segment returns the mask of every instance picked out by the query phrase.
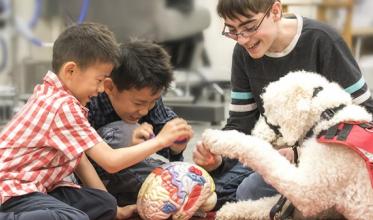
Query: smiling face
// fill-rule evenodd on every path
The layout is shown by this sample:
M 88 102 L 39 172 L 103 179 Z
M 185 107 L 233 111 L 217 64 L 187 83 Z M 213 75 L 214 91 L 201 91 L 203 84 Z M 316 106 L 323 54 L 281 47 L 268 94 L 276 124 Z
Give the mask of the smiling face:
M 105 82 L 104 87 L 107 94 L 115 111 L 123 121 L 133 124 L 133 123 L 137 123 L 140 118 L 147 115 L 150 110 L 154 107 L 156 102 L 161 96 L 161 91 L 154 92 L 151 88 L 147 87 L 140 89 L 132 88 L 127 90 L 119 91 L 116 87 L 112 82 L 110 78 L 104 80 Z
M 113 68 L 113 63 L 97 63 L 90 65 L 86 68 L 82 69 L 74 62 L 68 62 L 63 65 L 62 69 L 59 74 L 59 76 L 62 81 L 64 85 L 71 94 L 78 99 L 79 102 L 84 106 L 88 103 L 91 97 L 96 96 L 101 92 L 103 92 L 103 85 L 104 79 L 109 76 Z
M 242 15 L 236 15 L 237 18 L 231 19 L 227 17 L 225 21 L 226 28 L 228 32 L 238 34 L 237 42 L 246 49 L 252 58 L 257 59 L 263 57 L 266 52 L 270 50 L 276 40 L 278 33 L 278 27 L 277 23 L 281 18 L 281 6 L 279 2 L 275 2 L 266 12 L 258 13 L 249 18 Z M 246 36 L 243 36 L 242 32 L 251 33 Z

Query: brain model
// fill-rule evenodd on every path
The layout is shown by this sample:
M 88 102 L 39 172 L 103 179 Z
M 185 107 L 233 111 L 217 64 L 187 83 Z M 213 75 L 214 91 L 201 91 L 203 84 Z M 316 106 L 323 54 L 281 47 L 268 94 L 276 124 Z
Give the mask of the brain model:
M 213 181 L 209 174 L 202 168 L 196 165 L 184 162 L 171 162 L 173 163 L 168 163 L 154 169 L 144 182 L 138 194 L 137 204 L 138 212 L 143 219 L 150 220 L 168 219 L 172 214 L 172 219 L 183 220 L 191 218 L 196 211 L 200 209 L 202 211 L 209 211 L 215 206 L 216 200 L 215 186 Z

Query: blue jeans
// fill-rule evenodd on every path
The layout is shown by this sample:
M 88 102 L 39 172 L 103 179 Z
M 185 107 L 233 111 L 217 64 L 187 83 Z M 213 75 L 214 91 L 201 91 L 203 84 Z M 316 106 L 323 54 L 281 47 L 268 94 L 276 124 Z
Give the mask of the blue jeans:
M 97 130 L 98 133 L 105 141 L 108 144 L 113 148 L 117 148 L 130 146 L 131 145 L 132 137 L 133 130 L 139 126 L 139 124 L 132 124 L 126 123 L 123 121 L 117 121 L 110 123 L 102 127 Z
M 236 192 L 237 188 L 243 180 L 251 174 L 253 173 L 253 171 L 243 166 L 241 163 L 237 162 L 232 168 L 228 170 L 221 173 L 215 174 L 217 173 L 211 173 L 212 178 L 214 179 L 215 185 L 215 190 L 217 194 L 217 203 L 214 209 L 214 210 L 218 210 L 224 203 L 228 202 L 232 202 L 236 201 Z
M 270 185 L 266 183 L 262 177 L 258 173 L 254 172 L 243 180 L 238 187 L 236 193 L 236 199 L 239 200 L 257 200 L 263 197 L 270 197 L 275 195 L 279 193 Z
M 34 219 L 41 220 L 111 220 L 115 218 L 117 209 L 115 199 L 108 193 L 100 190 L 88 188 L 82 188 L 80 189 L 68 187 L 60 187 L 55 189 L 47 194 L 36 192 L 20 196 L 14 197 L 8 200 L 0 206 L 0 220 L 30 220 Z
M 137 200 L 137 196 L 142 184 L 148 175 L 152 172 L 154 168 L 158 167 L 165 163 L 165 161 L 154 159 L 150 157 L 132 166 L 113 174 L 108 173 L 101 168 L 97 164 L 93 163 L 100 177 L 103 181 L 107 189 L 117 200 L 117 204 L 120 206 L 135 204 Z M 117 121 L 109 124 L 98 129 L 98 133 L 105 141 L 109 145 L 113 148 L 117 148 L 131 145 L 131 139 L 133 131 L 139 124 L 129 124 L 122 121 Z
M 256 200 L 263 197 L 273 196 L 278 192 L 271 186 L 264 182 L 264 181 L 260 175 L 251 169 L 244 166 L 238 161 L 232 168 L 221 173 L 217 174 L 212 173 L 213 178 L 216 186 L 216 191 L 218 198 L 217 204 L 214 209 L 217 210 L 223 205 L 227 202 L 234 202 L 240 200 Z

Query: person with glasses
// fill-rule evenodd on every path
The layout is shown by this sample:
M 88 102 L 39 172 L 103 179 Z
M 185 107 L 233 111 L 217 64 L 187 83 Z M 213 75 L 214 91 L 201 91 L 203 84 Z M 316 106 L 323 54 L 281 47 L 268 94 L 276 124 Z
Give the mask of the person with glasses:
M 262 101 L 260 97 L 264 89 L 269 83 L 277 80 L 281 77 L 292 71 L 302 70 L 319 73 L 329 80 L 338 82 L 354 98 L 354 102 L 365 106 L 368 111 L 373 112 L 373 104 L 370 92 L 357 64 L 352 55 L 350 50 L 340 35 L 332 28 L 327 25 L 314 20 L 293 14 L 283 15 L 281 2 L 277 0 L 219 0 L 217 7 L 218 15 L 224 19 L 224 26 L 222 35 L 236 41 L 233 53 L 231 73 L 231 101 L 227 123 L 223 129 L 227 130 L 234 129 L 244 133 L 249 134 L 263 111 Z M 217 208 L 227 201 L 257 199 L 268 196 L 272 196 L 277 193 L 271 186 L 265 183 L 261 176 L 251 170 L 242 166 L 237 160 L 225 158 L 213 154 L 204 148 L 202 144 L 198 143 L 193 153 L 194 162 L 209 171 L 213 177 L 217 186 L 218 204 Z M 284 148 L 278 151 L 289 160 L 293 159 L 292 149 Z

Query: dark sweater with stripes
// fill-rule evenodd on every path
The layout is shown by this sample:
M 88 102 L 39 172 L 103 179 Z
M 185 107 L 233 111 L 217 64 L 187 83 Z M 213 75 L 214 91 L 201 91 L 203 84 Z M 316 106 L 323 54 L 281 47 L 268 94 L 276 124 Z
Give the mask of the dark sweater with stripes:
M 259 59 L 253 59 L 243 47 L 237 44 L 234 49 L 232 62 L 231 77 L 232 94 L 246 94 L 240 97 L 233 95 L 228 119 L 227 123 L 223 129 L 228 130 L 234 129 L 249 134 L 254 126 L 259 116 L 263 111 L 262 101 L 260 97 L 264 89 L 269 83 L 277 80 L 281 77 L 292 71 L 302 70 L 319 73 L 331 81 L 337 82 L 348 92 L 352 95 L 355 103 L 363 105 L 369 112 L 373 112 L 373 104 L 368 87 L 363 78 L 361 72 L 348 47 L 340 36 L 335 30 L 328 26 L 319 22 L 309 19 L 295 16 L 291 18 L 298 19 L 298 34 L 292 47 L 282 54 L 267 54 Z M 223 163 L 214 173 L 224 173 L 237 163 L 237 160 L 232 160 L 224 158 Z M 249 108 L 240 108 L 240 106 L 252 106 Z

